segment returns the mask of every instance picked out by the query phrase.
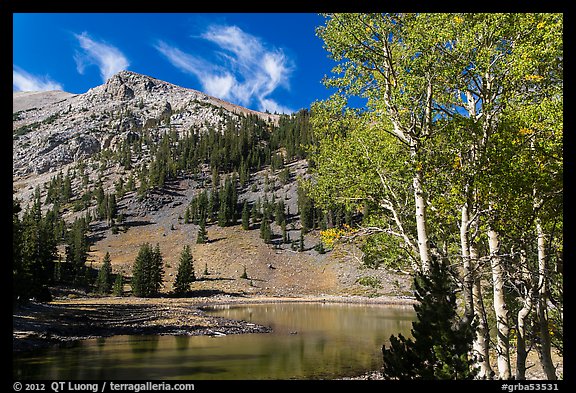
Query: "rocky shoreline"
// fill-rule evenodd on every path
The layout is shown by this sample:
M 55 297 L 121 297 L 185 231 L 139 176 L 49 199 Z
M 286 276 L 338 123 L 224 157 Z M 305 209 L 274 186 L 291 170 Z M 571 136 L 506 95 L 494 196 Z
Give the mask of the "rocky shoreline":
M 318 297 L 241 297 L 220 296 L 203 298 L 155 298 L 149 299 L 128 297 L 86 297 L 71 299 L 61 299 L 46 303 L 30 303 L 13 307 L 13 352 L 28 351 L 56 345 L 66 345 L 78 340 L 119 335 L 209 335 L 216 336 L 221 335 L 270 332 L 272 328 L 240 320 L 234 320 L 210 315 L 205 312 L 204 308 L 217 305 L 292 302 L 324 302 L 411 305 L 414 301 L 408 298 L 373 298 L 332 296 Z
M 411 297 L 390 297 L 336 296 L 332 295 L 287 297 L 253 296 L 249 297 L 222 295 L 206 297 L 176 298 L 164 297 L 147 299 L 131 297 L 96 297 L 60 298 L 48 303 L 39 303 L 33 302 L 23 305 L 15 305 L 13 309 L 13 352 L 22 352 L 55 346 L 66 347 L 80 340 L 118 335 L 204 335 L 215 336 L 250 333 L 267 333 L 272 331 L 270 327 L 260 325 L 241 320 L 234 320 L 210 315 L 204 310 L 212 306 L 294 302 L 303 303 L 308 302 L 370 304 L 384 304 L 411 307 L 416 301 Z M 538 365 L 536 354 L 532 351 L 529 357 L 530 367 L 527 374 L 527 379 L 546 379 Z M 373 370 L 361 375 L 341 379 L 356 380 L 384 380 L 382 370 Z M 563 362 L 561 357 L 555 356 L 555 362 L 561 375 L 563 375 Z

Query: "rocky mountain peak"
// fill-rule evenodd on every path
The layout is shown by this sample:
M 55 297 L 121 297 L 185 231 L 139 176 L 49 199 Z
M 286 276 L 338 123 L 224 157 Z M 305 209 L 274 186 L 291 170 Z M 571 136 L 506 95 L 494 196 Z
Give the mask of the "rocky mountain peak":
M 210 128 L 223 130 L 226 118 L 239 119 L 243 116 L 254 115 L 268 122 L 277 123 L 279 116 L 250 110 L 207 95 L 198 91 L 182 87 L 144 75 L 129 71 L 121 71 L 110 78 L 103 84 L 93 88 L 83 94 L 73 95 L 61 91 L 57 96 L 52 92 L 39 92 L 33 95 L 13 94 L 14 109 L 13 122 L 13 177 L 18 177 L 55 171 L 65 165 L 86 159 L 107 148 L 115 149 L 130 135 L 148 132 L 155 140 L 170 129 L 182 135 L 191 131 L 202 132 Z
M 138 98 L 142 99 L 150 95 L 162 96 L 176 93 L 180 96 L 183 95 L 200 97 L 201 93 L 191 89 L 182 88 L 164 81 L 130 71 L 125 70 L 119 72 L 111 77 L 102 85 L 89 90 L 86 94 L 87 98 L 93 101 L 108 100 L 114 100 L 122 102 Z M 204 95 L 204 98 L 208 97 Z

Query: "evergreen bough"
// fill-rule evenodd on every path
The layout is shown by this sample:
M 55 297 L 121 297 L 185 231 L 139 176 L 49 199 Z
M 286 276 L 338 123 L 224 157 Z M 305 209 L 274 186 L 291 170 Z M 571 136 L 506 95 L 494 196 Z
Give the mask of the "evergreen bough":
M 429 274 L 417 273 L 414 280 L 415 294 L 418 304 L 414 305 L 418 320 L 413 323 L 412 334 L 413 338 L 406 338 L 401 334 L 390 337 L 390 346 L 382 348 L 384 365 L 383 370 L 384 378 L 390 379 L 473 379 L 477 373 L 471 353 L 476 327 L 475 322 L 460 319 L 457 314 L 456 295 L 457 286 L 449 267 L 442 262 L 432 261 Z

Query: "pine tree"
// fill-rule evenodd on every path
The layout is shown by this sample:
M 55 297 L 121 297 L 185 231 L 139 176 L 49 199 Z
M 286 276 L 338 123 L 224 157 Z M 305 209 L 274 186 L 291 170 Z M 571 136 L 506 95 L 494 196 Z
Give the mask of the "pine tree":
M 286 219 L 285 210 L 285 206 L 284 201 L 281 199 L 276 203 L 275 208 L 275 220 L 277 224 L 281 224 Z
M 185 211 L 184 218 L 184 224 L 189 224 L 190 222 L 190 206 L 188 206 Z
M 117 207 L 116 196 L 113 192 L 107 196 L 107 198 L 106 217 L 110 226 L 112 225 L 117 215 Z
M 238 198 L 237 185 L 238 181 L 236 172 L 234 172 L 231 177 L 230 184 L 231 191 L 230 192 L 230 196 L 228 201 L 230 218 L 229 216 L 229 225 L 235 225 L 237 218 Z
M 213 168 L 212 173 L 212 189 L 213 191 L 218 189 L 220 186 L 220 177 L 217 168 Z
M 201 217 L 198 232 L 196 244 L 204 244 L 208 241 L 207 240 L 206 222 L 204 217 Z
M 174 285 L 174 292 L 177 294 L 186 294 L 190 290 L 190 286 L 192 282 L 196 279 L 194 269 L 193 262 L 193 258 L 189 246 L 185 245 L 180 256 L 180 262 L 177 273 Z
M 148 270 L 150 266 L 151 252 L 149 244 L 145 242 L 140 248 L 133 267 L 131 285 L 132 289 L 132 293 L 136 296 L 140 296 L 144 297 L 148 292 L 147 286 L 149 273 Z
M 123 196 L 125 191 L 124 186 L 124 179 L 121 177 L 120 177 L 117 182 L 114 183 L 116 194 L 117 198 L 120 198 L 120 200 Z
M 148 190 L 151 186 L 149 179 L 149 171 L 148 166 L 144 163 L 140 171 L 139 176 L 139 181 L 140 181 L 137 193 L 140 201 L 142 199 Z
M 304 229 L 301 229 L 299 241 L 299 245 L 298 250 L 299 252 L 303 252 L 304 250 Z
M 144 243 L 140 248 L 140 249 L 133 266 L 132 291 L 135 296 L 142 297 L 152 297 L 159 294 L 164 272 L 163 269 L 162 258 L 158 243 L 154 249 L 148 244 L 148 243 Z
M 248 208 L 248 204 L 247 200 L 244 200 L 242 212 L 242 228 L 245 230 L 249 230 L 250 226 L 250 213 Z
M 255 223 L 261 220 L 262 218 L 262 211 L 261 200 L 259 196 L 252 207 L 251 215 L 252 217 L 252 222 Z
M 163 260 L 158 242 L 153 250 L 152 257 L 152 278 L 151 282 L 152 296 L 159 294 L 162 285 L 164 272 L 163 264 Z
M 97 206 L 97 216 L 100 220 L 104 218 L 106 214 L 105 195 L 101 181 L 99 181 L 98 185 L 94 193 L 96 198 Z
M 111 276 L 112 278 L 112 270 L 110 256 L 109 251 L 104 255 L 102 266 L 99 271 L 97 278 L 96 285 L 96 289 L 99 294 L 108 294 L 112 287 Z
M 271 243 L 272 232 L 271 229 L 269 221 L 267 219 L 263 218 L 261 223 L 260 232 L 260 236 L 264 241 L 267 244 Z
M 389 348 L 383 346 L 384 376 L 389 379 L 473 379 L 478 371 L 474 367 L 474 360 L 469 355 L 475 335 L 475 323 L 460 319 L 457 314 L 456 295 L 457 285 L 449 268 L 444 262 L 432 261 L 429 274 L 417 273 L 414 279 L 415 293 L 418 304 L 414 305 L 418 320 L 413 324 L 412 333 L 413 338 L 406 338 L 400 334 L 396 337 L 391 335 Z
M 279 173 L 278 178 L 280 182 L 282 185 L 286 185 L 288 182 L 290 178 L 290 169 L 287 167 L 286 167 Z
M 249 165 L 247 165 L 243 158 L 242 158 L 239 169 L 239 177 L 240 187 L 244 187 L 249 180 L 250 178 Z
M 70 172 L 67 172 L 66 176 L 62 185 L 61 195 L 62 197 L 62 202 L 66 203 L 69 202 L 72 197 L 73 193 L 71 183 L 71 179 Z
M 282 237 L 282 243 L 284 244 L 288 244 L 289 242 L 289 238 L 286 227 L 286 222 L 284 219 L 281 223 Z
M 228 205 L 227 205 L 225 195 L 223 195 L 223 196 L 220 200 L 220 205 L 218 213 L 218 226 L 223 227 L 227 226 L 228 224 L 228 220 L 229 214 L 228 209 Z
M 128 179 L 125 187 L 126 191 L 134 191 L 135 189 L 135 182 L 133 173 L 131 173 L 129 178 Z
M 84 219 L 80 218 L 75 220 L 68 234 L 68 239 L 66 249 L 66 260 L 68 268 L 72 281 L 77 284 L 84 284 L 86 264 L 89 248 L 87 233 L 87 226 Z
M 113 295 L 119 297 L 123 296 L 123 292 L 124 282 L 123 277 L 121 273 L 117 273 L 113 288 Z
M 212 190 L 209 197 L 207 207 L 207 221 L 208 221 L 212 222 L 216 211 L 219 210 L 220 204 L 220 197 L 218 189 L 212 189 Z
M 306 192 L 303 188 L 299 186 L 297 190 L 298 206 L 300 214 L 300 218 L 304 232 L 314 228 L 314 207 L 312 199 L 308 196 Z
M 274 215 L 271 206 L 270 202 L 268 200 L 267 194 L 264 194 L 264 196 L 262 204 L 262 219 L 265 220 L 271 221 L 274 219 Z
M 208 198 L 207 191 L 203 190 L 199 195 L 197 199 L 196 206 L 196 212 L 194 212 L 193 216 L 193 220 L 194 224 L 198 224 L 198 223 L 202 217 L 206 218 L 208 214 Z

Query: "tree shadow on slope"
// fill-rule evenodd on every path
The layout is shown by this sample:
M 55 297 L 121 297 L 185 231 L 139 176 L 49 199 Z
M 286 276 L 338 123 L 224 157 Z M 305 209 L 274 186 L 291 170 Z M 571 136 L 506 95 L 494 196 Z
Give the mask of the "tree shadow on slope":
M 236 280 L 235 278 L 225 277 L 209 277 L 203 276 L 200 278 L 198 278 L 194 281 L 232 281 Z

